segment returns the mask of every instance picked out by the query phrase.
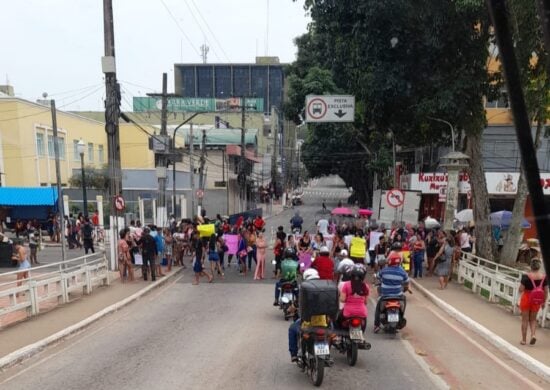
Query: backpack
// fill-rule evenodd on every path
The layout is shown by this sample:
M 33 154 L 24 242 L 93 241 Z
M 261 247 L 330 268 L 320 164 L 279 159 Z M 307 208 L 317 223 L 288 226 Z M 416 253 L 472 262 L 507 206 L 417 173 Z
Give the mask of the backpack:
M 545 294 L 543 286 L 544 286 L 544 282 L 546 278 L 546 275 L 541 281 L 540 279 L 540 283 L 537 287 L 534 280 L 529 276 L 528 276 L 534 288 L 533 289 L 529 294 L 529 303 L 532 305 L 541 305 L 545 303 Z

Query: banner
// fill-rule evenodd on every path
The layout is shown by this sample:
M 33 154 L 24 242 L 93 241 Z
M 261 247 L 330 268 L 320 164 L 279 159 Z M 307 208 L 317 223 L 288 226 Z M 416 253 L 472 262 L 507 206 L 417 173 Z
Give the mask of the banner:
M 224 241 L 228 248 L 227 254 L 235 255 L 237 254 L 239 238 L 239 235 L 233 234 L 224 234 L 223 237 Z
M 205 98 L 169 98 L 167 106 L 168 112 L 217 112 L 240 111 L 242 106 L 240 98 L 223 99 Z M 148 112 L 161 110 L 161 99 L 154 97 L 133 97 L 133 112 Z M 252 112 L 264 112 L 263 98 L 246 98 L 245 101 L 246 110 Z

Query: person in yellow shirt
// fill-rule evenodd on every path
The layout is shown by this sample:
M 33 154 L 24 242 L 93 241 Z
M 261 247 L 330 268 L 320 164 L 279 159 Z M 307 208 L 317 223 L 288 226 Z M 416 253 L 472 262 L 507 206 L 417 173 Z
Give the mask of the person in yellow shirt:
M 355 235 L 351 240 L 350 245 L 350 258 L 356 263 L 363 264 L 366 256 L 366 247 L 367 243 L 362 230 L 357 229 Z

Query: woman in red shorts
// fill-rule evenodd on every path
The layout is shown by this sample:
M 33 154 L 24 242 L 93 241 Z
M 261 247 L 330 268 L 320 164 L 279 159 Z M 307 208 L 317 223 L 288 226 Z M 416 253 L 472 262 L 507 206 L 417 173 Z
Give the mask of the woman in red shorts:
M 536 344 L 536 335 L 537 319 L 536 321 L 537 314 L 541 307 L 548 300 L 548 279 L 541 270 L 542 266 L 541 260 L 536 258 L 531 260 L 531 270 L 529 273 L 522 275 L 521 282 L 519 290 L 522 294 L 520 301 L 520 308 L 522 316 L 522 322 L 521 329 L 522 337 L 521 344 L 525 346 L 527 335 L 527 328 L 530 327 L 531 333 L 530 345 Z

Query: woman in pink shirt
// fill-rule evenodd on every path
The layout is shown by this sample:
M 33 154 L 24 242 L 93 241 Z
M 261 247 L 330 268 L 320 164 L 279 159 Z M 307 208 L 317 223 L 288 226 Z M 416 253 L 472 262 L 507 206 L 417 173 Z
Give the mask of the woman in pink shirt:
M 364 280 L 366 273 L 364 266 L 356 264 L 351 271 L 351 280 L 347 281 L 343 283 L 340 292 L 340 301 L 344 303 L 343 312 L 343 318 L 349 318 L 355 317 L 362 318 L 367 318 L 367 301 L 370 291 L 368 284 Z

